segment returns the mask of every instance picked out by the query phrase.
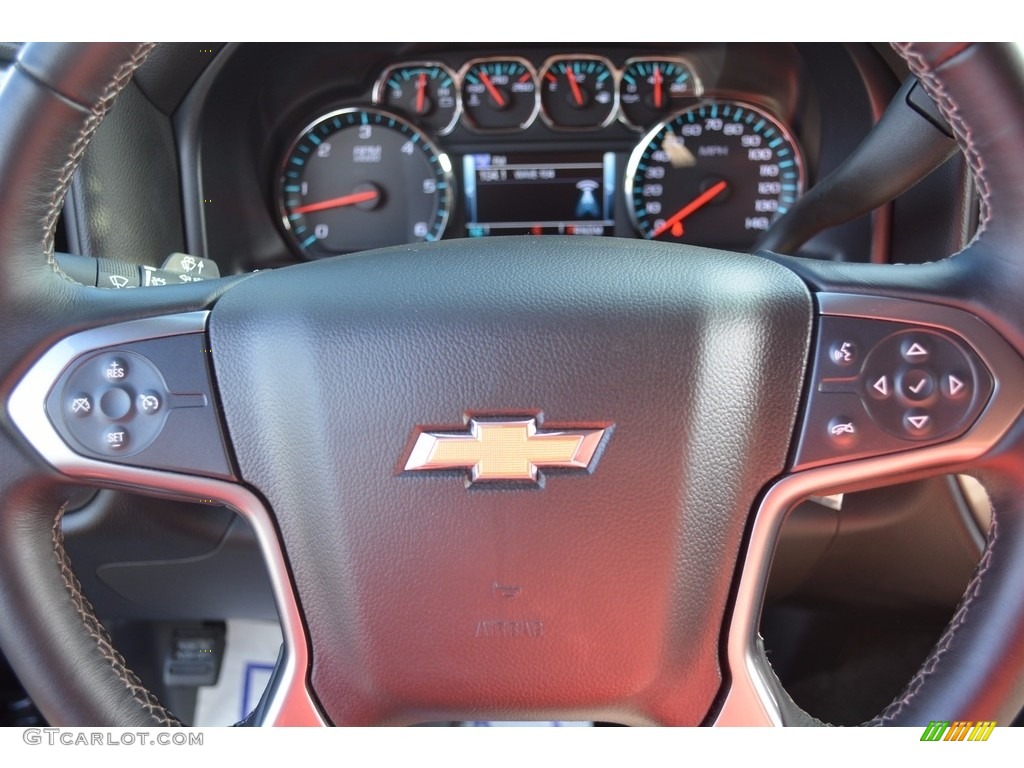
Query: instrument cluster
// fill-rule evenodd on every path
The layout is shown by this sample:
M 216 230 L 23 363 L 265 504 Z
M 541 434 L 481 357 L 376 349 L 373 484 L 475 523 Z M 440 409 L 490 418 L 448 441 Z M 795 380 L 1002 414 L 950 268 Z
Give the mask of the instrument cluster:
M 304 258 L 319 258 L 367 249 L 450 238 L 518 234 L 617 235 L 745 250 L 802 194 L 806 183 L 802 151 L 791 129 L 764 104 L 706 87 L 700 71 L 685 58 L 674 56 L 633 56 L 617 64 L 605 56 L 584 53 L 550 56 L 536 64 L 522 56 L 471 57 L 456 67 L 434 58 L 389 63 L 376 75 L 369 103 L 333 104 L 311 119 L 283 152 L 275 185 L 278 220 L 291 247 Z

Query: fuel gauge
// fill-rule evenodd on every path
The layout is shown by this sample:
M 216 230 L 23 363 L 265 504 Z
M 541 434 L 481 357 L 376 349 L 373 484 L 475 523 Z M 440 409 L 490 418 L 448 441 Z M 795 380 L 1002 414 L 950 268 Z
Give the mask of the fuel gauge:
M 555 129 L 582 130 L 601 128 L 609 124 L 614 117 L 617 97 L 614 71 L 609 61 L 598 56 L 577 55 L 572 57 L 557 57 L 547 60 L 540 73 L 542 116 L 546 123 Z
M 444 64 L 433 62 L 409 62 L 387 68 L 373 88 L 373 103 L 402 112 L 420 126 L 438 135 L 444 135 L 450 132 L 458 119 L 459 105 L 454 75 Z

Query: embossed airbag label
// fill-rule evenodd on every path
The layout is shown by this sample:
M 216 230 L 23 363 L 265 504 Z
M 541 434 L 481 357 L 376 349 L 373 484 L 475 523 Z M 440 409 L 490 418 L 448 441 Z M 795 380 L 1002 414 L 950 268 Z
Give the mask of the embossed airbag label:
M 475 637 L 480 638 L 539 638 L 543 636 L 544 630 L 543 622 L 539 620 L 482 620 L 477 622 L 475 632 Z

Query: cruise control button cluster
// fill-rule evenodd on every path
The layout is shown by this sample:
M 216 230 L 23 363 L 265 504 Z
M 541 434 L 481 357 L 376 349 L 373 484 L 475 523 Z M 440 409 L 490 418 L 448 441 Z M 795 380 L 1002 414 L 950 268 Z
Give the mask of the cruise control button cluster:
M 68 364 L 45 397 L 46 411 L 53 427 L 71 450 L 83 457 L 125 465 L 224 478 L 235 477 L 215 400 L 209 362 L 209 343 L 204 333 L 186 333 L 132 341 L 83 353 Z
M 156 413 L 167 394 L 167 387 L 160 372 L 152 362 L 138 354 L 125 352 L 114 355 L 100 353 L 77 364 L 63 386 L 69 394 L 65 399 L 65 425 L 73 437 L 86 449 L 103 455 L 133 453 L 143 449 L 156 439 L 164 425 L 164 419 L 144 418 L 149 414 Z
M 885 454 L 951 439 L 965 432 L 977 418 L 993 391 L 992 376 L 975 352 L 959 336 L 937 329 L 888 321 L 849 317 L 826 316 L 822 318 L 808 404 L 793 467 L 797 469 L 865 456 Z

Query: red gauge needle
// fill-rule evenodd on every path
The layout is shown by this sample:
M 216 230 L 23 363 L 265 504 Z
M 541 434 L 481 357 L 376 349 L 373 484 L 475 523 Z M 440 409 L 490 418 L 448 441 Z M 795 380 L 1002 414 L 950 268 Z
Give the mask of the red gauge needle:
M 486 72 L 480 70 L 479 75 L 486 88 L 500 109 L 506 107 L 506 101 L 499 90 L 496 88 Z
M 571 69 L 567 68 L 566 73 L 567 79 L 570 85 L 575 103 L 579 106 L 582 106 L 583 102 L 583 96 L 580 88 Z
M 726 181 L 722 179 L 683 207 L 653 231 L 651 238 L 657 237 L 681 222 L 686 218 L 710 202 L 721 193 L 726 190 L 728 185 Z M 681 236 L 682 232 L 679 226 L 677 236 Z M 673 235 L 677 230 L 673 229 Z
M 302 214 L 325 210 L 335 208 L 354 205 L 376 199 L 379 195 L 378 190 L 372 189 L 338 197 L 315 203 L 311 203 L 291 209 L 293 213 Z
M 654 66 L 653 78 L 654 84 L 654 99 L 655 107 L 659 109 L 662 107 L 663 101 L 663 91 L 662 87 L 663 79 L 659 68 L 656 63 Z
M 417 82 L 416 111 L 418 114 L 422 114 L 424 109 L 426 81 L 426 72 L 420 72 Z

